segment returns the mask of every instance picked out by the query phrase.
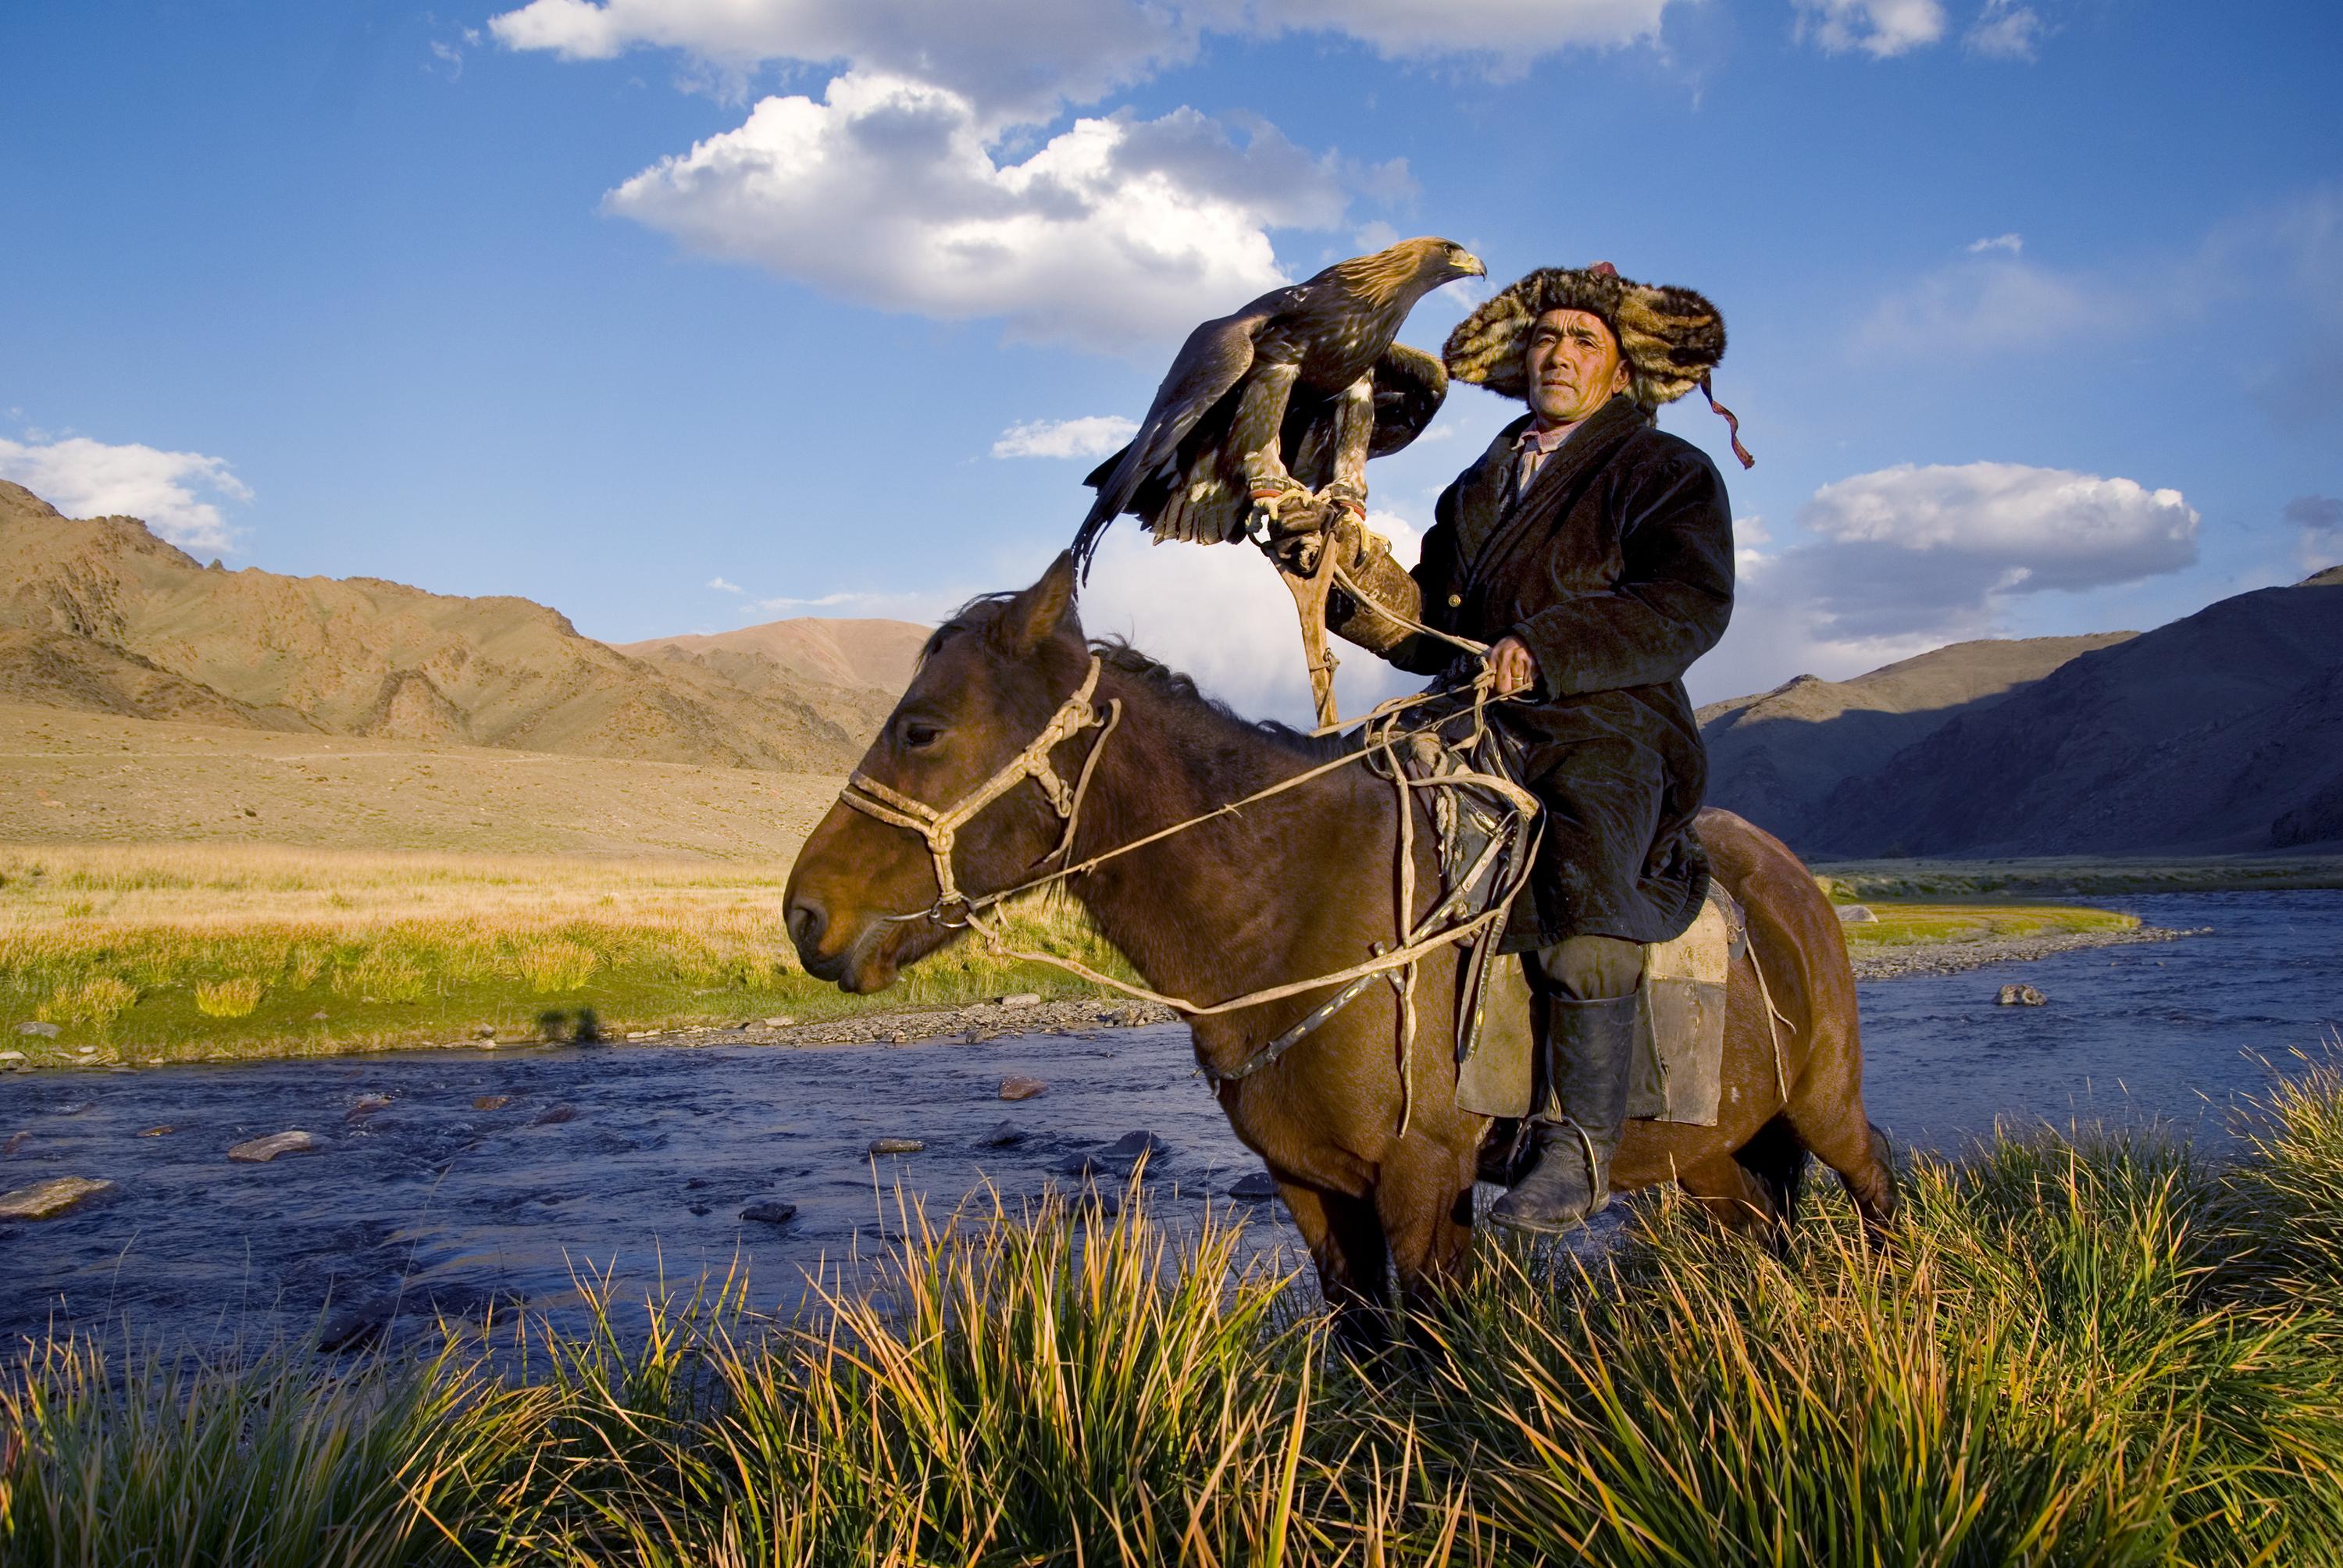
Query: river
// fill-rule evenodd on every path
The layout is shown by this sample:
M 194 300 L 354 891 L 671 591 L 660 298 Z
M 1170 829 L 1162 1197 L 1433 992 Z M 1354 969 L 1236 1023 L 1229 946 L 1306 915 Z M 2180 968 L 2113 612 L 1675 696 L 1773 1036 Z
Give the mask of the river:
M 1183 1027 L 1170 1025 L 1058 1037 L 799 1050 L 725 1043 L 417 1051 L 364 1057 L 0 1078 L 0 1190 L 69 1174 L 111 1180 L 116 1189 L 61 1218 L 0 1225 L 0 1333 L 14 1339 L 74 1322 L 212 1342 L 327 1325 L 332 1340 L 356 1343 L 384 1322 L 412 1332 L 436 1311 L 475 1317 L 494 1301 L 518 1302 L 574 1322 L 578 1274 L 615 1267 L 621 1296 L 746 1264 L 762 1307 L 796 1300 L 808 1271 L 859 1268 L 920 1197 L 938 1214 L 987 1182 L 1013 1210 L 1047 1188 L 1077 1182 L 1065 1165 L 1134 1130 L 1161 1140 L 1154 1188 L 1172 1212 L 1233 1204 L 1265 1246 L 1294 1241 L 1273 1204 L 1234 1201 L 1229 1190 L 1256 1170 L 1193 1070 Z M 2240 1101 L 2298 1051 L 2317 1051 L 2343 1027 L 2343 891 L 2148 895 L 2089 900 L 2196 934 L 2177 941 L 2080 950 L 2027 962 L 1862 985 L 1868 1107 L 1899 1146 L 1954 1152 L 2001 1123 L 2161 1121 L 2215 1150 L 2225 1145 Z M 229 1163 L 230 1144 L 291 1127 L 322 1134 L 327 1147 L 265 1164 Z M 1996 1006 L 1997 988 L 2016 980 L 2047 993 L 2040 1008 Z M 1039 1098 L 1005 1104 L 1001 1081 L 1021 1074 L 1049 1084 Z M 783 1224 L 742 1220 L 759 1201 L 797 1206 Z M 917 1153 L 870 1156 L 878 1139 L 920 1140 Z M 986 1142 L 1004 1122 L 1021 1142 Z

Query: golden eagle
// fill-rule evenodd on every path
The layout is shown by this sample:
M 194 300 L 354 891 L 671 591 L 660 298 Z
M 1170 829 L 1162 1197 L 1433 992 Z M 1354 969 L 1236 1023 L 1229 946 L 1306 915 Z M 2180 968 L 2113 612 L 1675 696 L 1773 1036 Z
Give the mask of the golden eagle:
M 1393 341 L 1413 305 L 1429 290 L 1458 278 L 1486 276 L 1481 260 L 1449 240 L 1423 236 L 1333 265 L 1304 282 L 1267 293 L 1232 315 L 1200 325 L 1176 357 L 1133 440 L 1087 477 L 1098 496 L 1074 538 L 1074 554 L 1086 566 L 1102 529 L 1127 510 L 1149 525 L 1157 538 L 1216 542 L 1240 538 L 1256 508 L 1276 517 L 1285 504 L 1316 490 L 1363 512 L 1365 460 L 1403 447 L 1427 424 L 1444 397 L 1447 376 L 1440 359 Z

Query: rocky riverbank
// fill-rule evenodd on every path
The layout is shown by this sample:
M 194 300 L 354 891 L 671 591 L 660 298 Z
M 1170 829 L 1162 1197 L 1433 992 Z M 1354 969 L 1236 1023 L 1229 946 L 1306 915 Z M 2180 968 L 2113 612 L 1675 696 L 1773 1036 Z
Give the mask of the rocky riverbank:
M 2125 929 L 2048 933 L 2022 937 L 1906 945 L 1855 950 L 1850 955 L 1857 980 L 1888 980 L 1924 975 L 1941 975 L 2008 962 L 2029 961 L 2075 950 L 2102 947 L 2171 941 L 2202 932 L 2144 926 Z

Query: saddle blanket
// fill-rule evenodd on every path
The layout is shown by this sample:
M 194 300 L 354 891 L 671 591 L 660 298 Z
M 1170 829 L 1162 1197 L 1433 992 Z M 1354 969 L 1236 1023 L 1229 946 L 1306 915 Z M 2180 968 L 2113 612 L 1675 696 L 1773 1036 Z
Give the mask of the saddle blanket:
M 1707 900 L 1691 926 L 1675 940 L 1646 947 L 1639 1023 L 1628 1107 L 1628 1118 L 1713 1126 L 1717 1121 L 1728 980 L 1746 940 L 1744 914 L 1729 892 L 1713 880 Z M 1531 1114 L 1535 1091 L 1534 1010 L 1537 1005 L 1520 964 L 1507 963 L 1487 976 L 1479 1040 L 1459 1067 L 1457 1099 L 1462 1109 L 1495 1117 L 1518 1118 Z

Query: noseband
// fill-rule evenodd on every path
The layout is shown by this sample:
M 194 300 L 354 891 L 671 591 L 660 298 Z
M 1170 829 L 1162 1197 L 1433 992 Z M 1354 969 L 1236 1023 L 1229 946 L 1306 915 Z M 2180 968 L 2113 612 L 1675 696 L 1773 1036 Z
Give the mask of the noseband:
M 1109 699 L 1103 711 L 1091 701 L 1101 671 L 1101 660 L 1093 654 L 1083 681 L 1029 745 L 955 804 L 940 809 L 904 795 L 859 769 L 851 774 L 839 799 L 842 804 L 921 837 L 930 853 L 940 892 L 930 909 L 902 919 L 931 918 L 943 924 L 962 924 L 976 910 L 997 900 L 999 895 L 980 895 L 973 900 L 958 890 L 951 863 L 957 832 L 986 807 L 1029 778 L 1038 784 L 1066 827 L 1058 846 L 1034 864 L 1063 858 L 1073 845 L 1081 804 L 1096 764 L 1121 715 L 1121 701 Z M 1071 787 L 1055 770 L 1050 756 L 1058 745 L 1093 727 L 1102 729 Z M 956 919 L 950 916 L 952 905 L 960 906 Z

